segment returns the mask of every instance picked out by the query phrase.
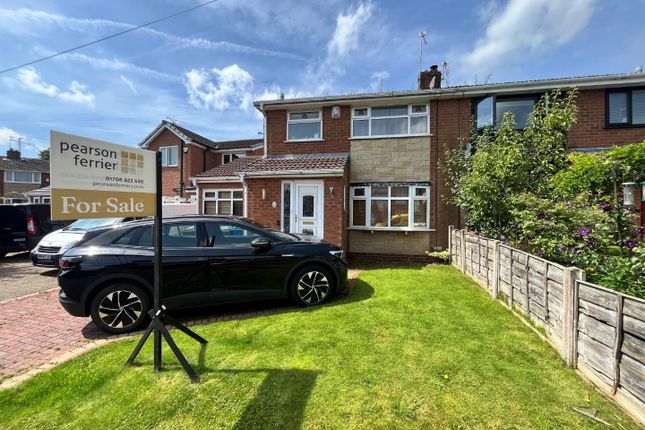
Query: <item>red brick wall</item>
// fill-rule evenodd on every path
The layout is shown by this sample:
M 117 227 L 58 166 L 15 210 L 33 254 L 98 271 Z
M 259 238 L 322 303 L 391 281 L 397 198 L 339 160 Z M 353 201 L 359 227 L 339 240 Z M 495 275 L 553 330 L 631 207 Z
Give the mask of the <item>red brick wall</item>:
M 172 189 L 179 188 L 179 166 L 175 167 L 162 167 L 162 191 L 164 196 L 174 196 L 179 195 Z M 181 143 L 181 139 L 169 130 L 165 129 L 150 143 L 148 149 L 158 151 L 160 147 L 171 146 L 175 146 L 179 147 Z
M 459 209 L 455 206 L 448 204 L 446 201 L 450 194 L 449 188 L 445 185 L 446 179 L 441 169 L 445 162 L 445 154 L 447 149 L 453 149 L 462 147 L 468 142 L 471 117 L 471 104 L 469 99 L 450 99 L 434 101 L 430 103 L 431 127 L 431 138 L 430 175 L 432 184 L 431 188 L 430 213 L 430 227 L 437 230 L 430 235 L 430 242 L 427 250 L 432 250 L 436 247 L 446 248 L 448 244 L 448 226 L 452 224 L 458 226 L 460 221 Z
M 285 142 L 287 138 L 287 110 L 267 111 L 267 147 L 268 155 L 279 154 L 316 153 L 328 153 L 349 152 L 350 148 L 349 142 L 351 122 L 351 106 L 341 106 L 341 117 L 337 119 L 331 119 L 331 106 L 323 108 L 323 120 L 322 133 L 323 141 L 309 142 Z
M 645 127 L 639 128 L 605 128 L 605 90 L 599 89 L 597 90 L 588 90 L 580 91 L 578 95 L 577 102 L 579 110 L 577 123 L 571 129 L 569 135 L 569 142 L 572 148 L 583 148 L 606 147 L 614 145 L 620 145 L 645 141 Z

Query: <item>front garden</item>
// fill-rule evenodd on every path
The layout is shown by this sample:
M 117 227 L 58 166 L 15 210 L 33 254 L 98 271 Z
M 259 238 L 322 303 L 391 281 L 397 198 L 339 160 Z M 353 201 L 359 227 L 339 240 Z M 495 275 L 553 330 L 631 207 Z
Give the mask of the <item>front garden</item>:
M 363 270 L 350 295 L 322 307 L 199 326 L 194 329 L 211 342 L 205 350 L 179 332 L 174 335 L 202 378 L 202 384 L 191 385 L 169 351 L 165 350 L 166 366 L 159 375 L 152 372 L 152 350 L 148 343 L 134 368 L 123 367 L 138 338 L 123 340 L 91 352 L 0 394 L 0 429 L 120 429 L 319 428 L 397 428 L 606 428 L 575 411 L 597 409 L 597 417 L 618 428 L 638 428 L 637 424 L 563 363 L 554 349 L 467 278 L 450 266 L 410 266 L 403 268 Z

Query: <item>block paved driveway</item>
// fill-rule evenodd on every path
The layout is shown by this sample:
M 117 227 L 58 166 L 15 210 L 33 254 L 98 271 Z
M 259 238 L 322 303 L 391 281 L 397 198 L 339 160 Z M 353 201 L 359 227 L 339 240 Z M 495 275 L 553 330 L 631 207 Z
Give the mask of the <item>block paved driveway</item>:
M 10 255 L 0 260 L 0 380 L 35 366 L 42 364 L 55 357 L 85 344 L 101 336 L 93 324 L 86 318 L 75 318 L 66 313 L 58 303 L 57 294 L 56 270 L 34 267 L 29 260 L 27 253 Z
M 70 316 L 59 304 L 57 299 L 58 291 L 55 270 L 33 267 L 26 254 L 9 256 L 0 260 L 0 340 L 0 383 L 8 378 L 21 374 L 33 373 L 79 354 L 85 350 L 115 338 L 99 331 L 89 318 L 79 318 Z M 286 302 L 261 302 L 235 305 L 220 306 L 198 310 L 187 311 L 177 316 L 182 320 L 194 323 L 203 323 L 250 317 L 287 311 L 294 308 Z M 359 273 L 353 270 L 349 277 L 356 277 Z

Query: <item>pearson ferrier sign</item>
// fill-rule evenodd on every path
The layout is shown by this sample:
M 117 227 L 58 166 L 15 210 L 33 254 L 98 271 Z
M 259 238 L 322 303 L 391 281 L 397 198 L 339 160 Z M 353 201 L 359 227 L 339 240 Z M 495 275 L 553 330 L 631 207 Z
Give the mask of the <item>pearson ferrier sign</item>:
M 145 216 L 156 215 L 156 165 L 155 152 L 52 131 L 51 132 L 50 162 L 51 180 L 51 201 L 52 219 L 58 220 L 88 218 Z

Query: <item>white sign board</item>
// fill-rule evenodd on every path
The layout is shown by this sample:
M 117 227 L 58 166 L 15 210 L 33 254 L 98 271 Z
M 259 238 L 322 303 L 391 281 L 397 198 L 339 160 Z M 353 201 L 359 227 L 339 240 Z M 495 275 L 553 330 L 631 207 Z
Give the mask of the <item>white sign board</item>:
M 50 162 L 52 220 L 90 218 L 145 216 L 156 215 L 156 152 L 101 141 L 54 131 L 51 131 Z

